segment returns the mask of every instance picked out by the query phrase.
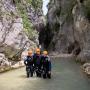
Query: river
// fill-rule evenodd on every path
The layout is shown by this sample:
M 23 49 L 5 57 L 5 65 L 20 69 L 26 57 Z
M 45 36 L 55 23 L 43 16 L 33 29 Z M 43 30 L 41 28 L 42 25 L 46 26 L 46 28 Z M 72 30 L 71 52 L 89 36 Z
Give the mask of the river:
M 72 59 L 68 58 L 56 58 L 52 59 L 52 79 L 46 79 L 38 78 L 34 76 L 33 78 L 26 78 L 25 68 L 26 67 L 22 68 L 12 71 L 10 71 L 6 73 L 0 74 L 0 90 L 90 90 L 90 79 L 87 78 L 83 73 L 80 68 L 80 65 L 75 63 L 76 62 Z

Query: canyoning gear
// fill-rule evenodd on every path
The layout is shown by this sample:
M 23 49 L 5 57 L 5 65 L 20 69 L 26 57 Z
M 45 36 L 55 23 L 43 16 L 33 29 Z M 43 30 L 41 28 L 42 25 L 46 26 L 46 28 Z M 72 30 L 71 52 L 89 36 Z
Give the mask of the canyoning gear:
M 40 55 L 40 49 L 38 47 L 36 50 L 36 54 Z
M 41 55 L 40 55 L 36 53 L 33 55 L 34 65 L 34 69 L 36 73 L 37 77 L 41 77 L 41 68 L 42 66 Z
M 48 55 L 48 52 L 47 51 L 43 51 L 43 55 Z
M 28 67 L 30 66 L 26 66 L 26 71 L 27 77 L 30 77 L 28 76 L 33 77 L 33 66 Z
M 36 52 L 40 52 L 40 49 L 38 48 L 37 47 Z
M 33 56 L 27 56 L 25 60 L 24 59 L 24 64 L 28 66 L 33 65 Z
M 32 78 L 34 70 L 34 69 L 33 56 L 27 56 L 25 60 L 24 61 L 25 66 L 26 64 L 26 69 L 27 77 L 31 76 Z
M 51 61 L 49 56 L 47 55 L 48 56 L 43 56 L 42 58 L 42 62 L 43 74 L 43 78 L 51 78 Z

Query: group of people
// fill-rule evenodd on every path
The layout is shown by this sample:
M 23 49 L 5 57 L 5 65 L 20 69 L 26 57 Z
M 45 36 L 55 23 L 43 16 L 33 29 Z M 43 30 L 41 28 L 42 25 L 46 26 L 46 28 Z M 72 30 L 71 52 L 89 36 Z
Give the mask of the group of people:
M 49 55 L 48 57 L 48 52 L 47 51 L 43 51 L 43 52 L 42 54 L 39 48 L 37 48 L 35 53 L 34 54 L 32 50 L 30 50 L 28 51 L 28 55 L 26 57 L 24 61 L 25 66 L 26 64 L 26 69 L 27 77 L 33 77 L 33 74 L 36 74 L 37 77 L 43 77 L 45 80 L 45 78 L 49 78 L 50 80 L 51 76 L 51 61 Z

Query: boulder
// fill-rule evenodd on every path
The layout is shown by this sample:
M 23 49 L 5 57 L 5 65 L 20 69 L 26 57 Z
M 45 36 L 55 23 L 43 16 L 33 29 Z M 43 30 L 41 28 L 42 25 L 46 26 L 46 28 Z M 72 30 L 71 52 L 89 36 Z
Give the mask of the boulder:
M 89 76 L 90 76 L 90 63 L 86 63 L 83 65 L 83 69 L 85 73 Z

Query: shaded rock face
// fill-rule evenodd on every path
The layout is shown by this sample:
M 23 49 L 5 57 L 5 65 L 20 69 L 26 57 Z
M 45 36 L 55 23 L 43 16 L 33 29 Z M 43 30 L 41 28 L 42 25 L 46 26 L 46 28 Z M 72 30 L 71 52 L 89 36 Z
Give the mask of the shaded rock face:
M 45 33 L 43 34 L 44 38 L 44 39 L 40 40 L 42 41 L 41 44 L 44 45 L 45 48 L 51 51 L 57 52 L 60 53 L 73 53 L 74 55 L 78 55 L 78 59 L 85 60 L 89 60 L 90 58 L 90 6 L 89 8 L 90 4 L 90 1 L 88 0 L 50 0 L 50 2 L 48 6 L 49 12 L 48 10 L 47 21 L 46 30 L 44 30 Z M 41 36 L 39 37 L 42 37 L 42 33 L 41 31 Z M 46 42 L 47 40 L 48 42 L 48 43 Z
M 45 17 L 43 16 L 42 10 L 40 8 L 39 9 L 37 9 L 37 11 L 30 5 L 27 8 L 28 17 L 30 21 L 32 22 L 34 29 L 36 29 L 38 33 L 38 34 L 37 34 L 36 39 L 32 41 L 34 41 L 37 42 L 37 46 L 40 47 L 40 44 L 41 44 L 41 39 L 42 37 L 39 35 L 39 32 L 41 32 L 44 31 L 45 28 L 44 26 L 45 26 L 44 23 L 45 23 Z M 40 40 L 39 39 L 40 39 Z M 36 41 L 35 40 L 36 40 Z
M 0 3 L 0 53 L 4 53 L 5 54 L 7 58 L 11 58 L 15 56 L 15 55 L 17 56 L 19 55 L 20 57 L 20 55 L 25 49 L 34 48 L 36 47 L 36 45 L 33 41 L 29 40 L 25 33 L 23 31 L 24 27 L 23 29 L 23 25 L 22 18 L 18 15 L 18 11 L 13 1 L 15 0 L 1 0 Z
M 33 24 L 34 25 L 36 26 L 38 24 L 43 23 L 43 18 L 42 11 L 40 10 L 36 11 L 30 4 L 27 8 L 27 10 L 29 18 Z
M 33 24 L 33 28 L 36 29 L 36 30 L 38 33 L 43 30 L 44 26 L 45 19 L 43 15 L 42 10 L 40 8 L 39 9 L 37 9 L 37 11 L 31 5 L 28 5 L 27 9 L 28 17 L 30 21 Z M 38 34 L 36 35 L 36 39 L 32 40 L 36 42 L 38 46 L 40 42 L 39 42 L 39 40 L 37 40 L 39 38 L 39 35 Z M 35 40 L 36 40 L 36 41 Z

